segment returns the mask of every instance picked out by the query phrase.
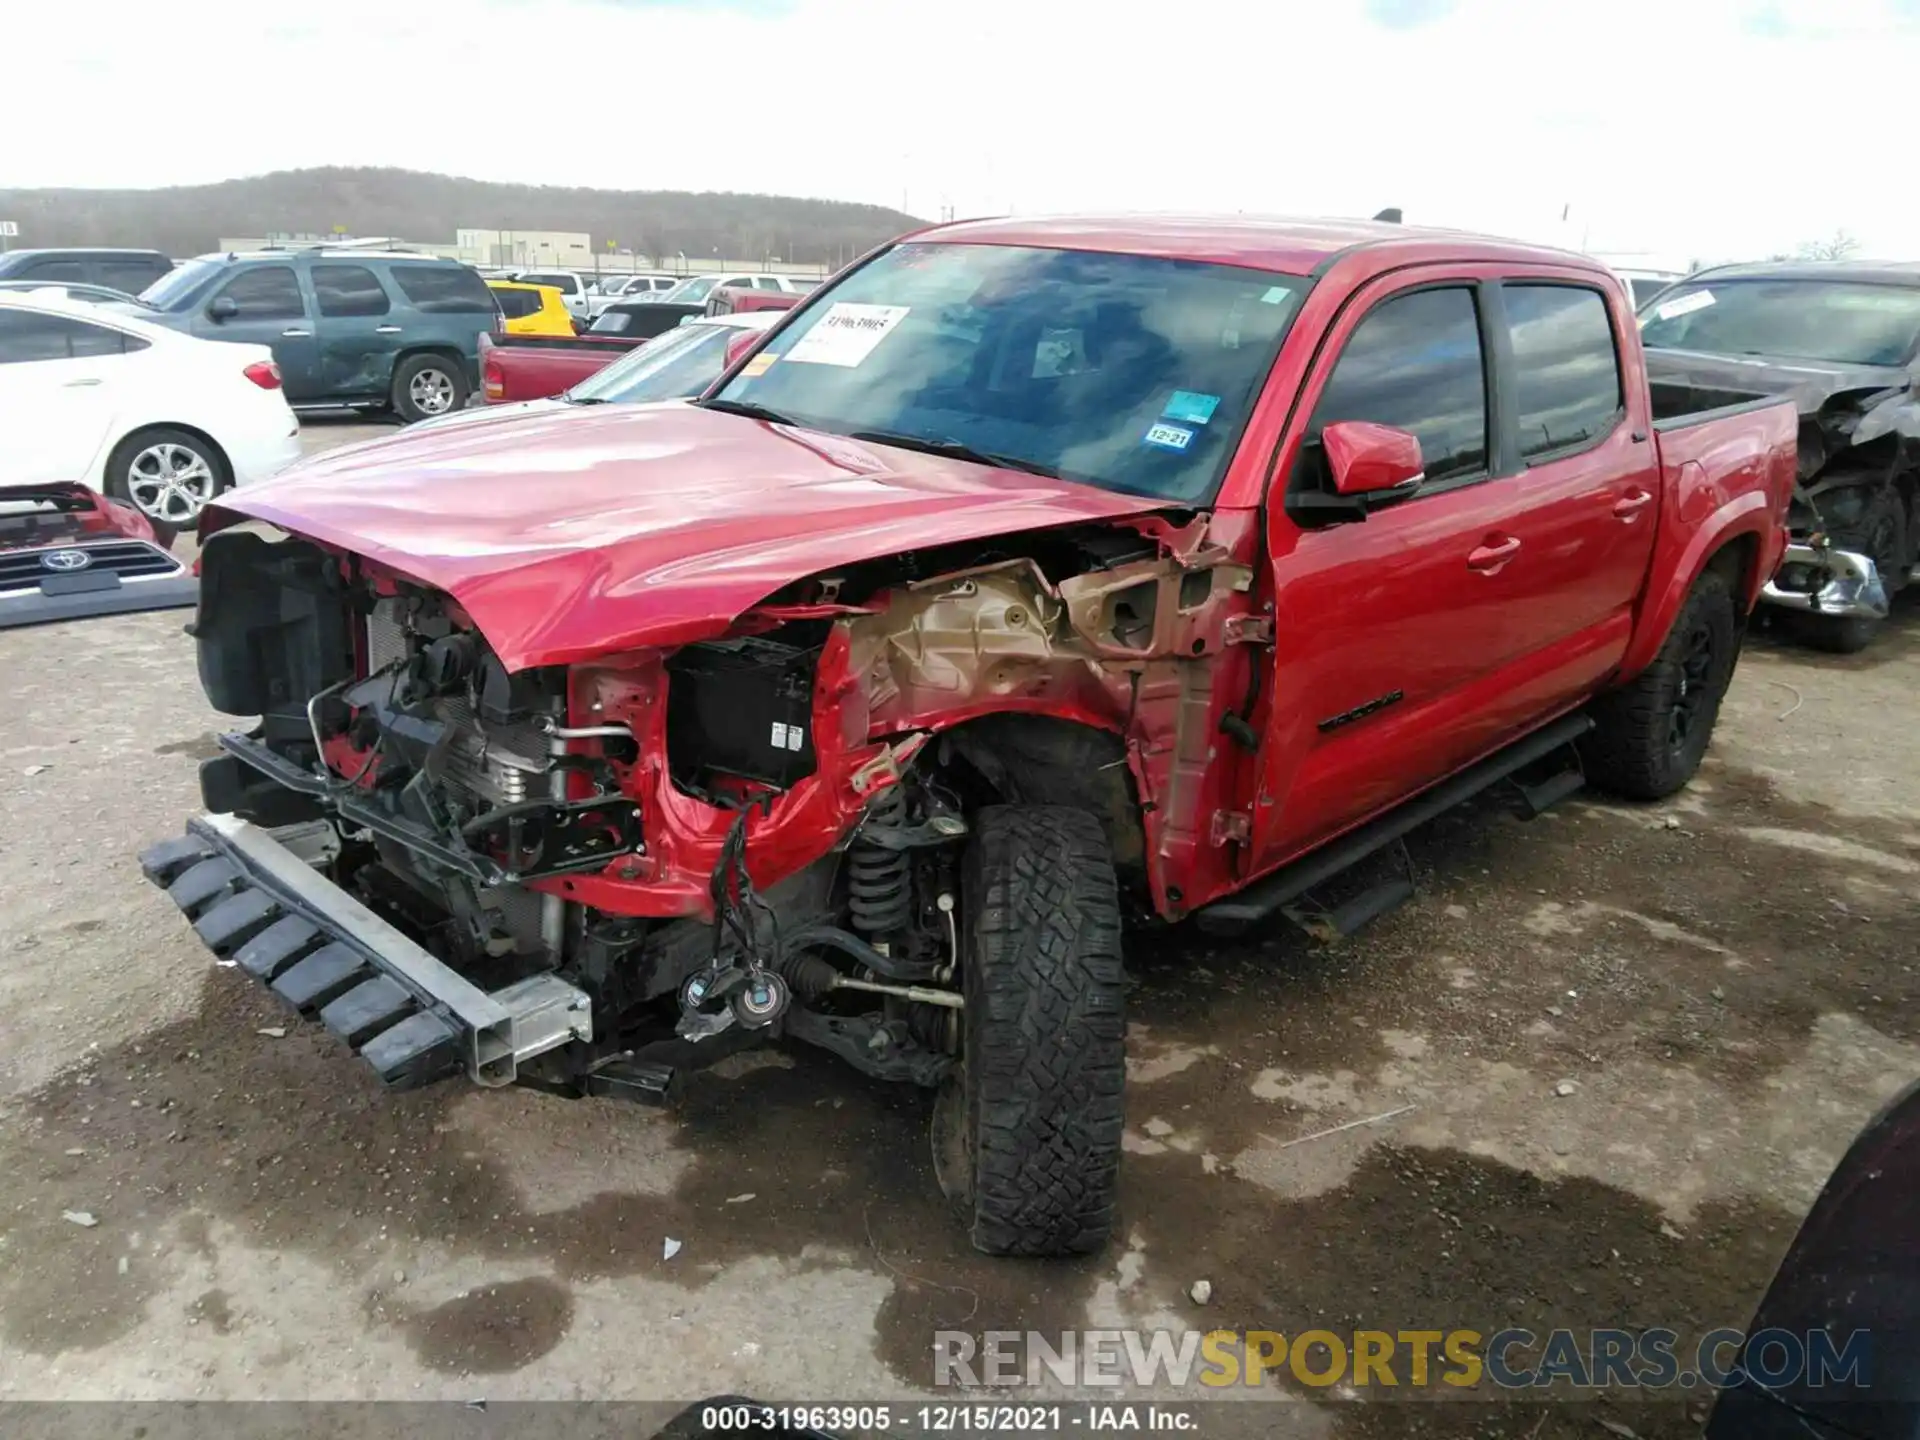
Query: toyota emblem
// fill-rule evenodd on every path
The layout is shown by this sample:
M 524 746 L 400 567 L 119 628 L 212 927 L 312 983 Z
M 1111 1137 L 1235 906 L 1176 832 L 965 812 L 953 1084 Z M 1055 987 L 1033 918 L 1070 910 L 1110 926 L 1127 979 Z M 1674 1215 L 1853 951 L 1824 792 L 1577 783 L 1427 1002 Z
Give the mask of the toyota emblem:
M 72 572 L 84 569 L 91 565 L 92 557 L 86 550 L 72 548 L 67 548 L 50 551 L 43 555 L 40 562 L 44 569 L 59 572 Z

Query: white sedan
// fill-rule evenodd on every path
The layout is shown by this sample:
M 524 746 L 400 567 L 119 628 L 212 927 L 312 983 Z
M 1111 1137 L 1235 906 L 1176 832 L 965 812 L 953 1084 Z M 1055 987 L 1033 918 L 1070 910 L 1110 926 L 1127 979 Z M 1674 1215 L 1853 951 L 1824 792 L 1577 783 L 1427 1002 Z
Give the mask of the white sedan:
M 137 508 L 165 533 L 194 527 L 205 504 L 224 489 L 266 478 L 298 457 L 298 421 L 287 403 L 270 349 L 264 346 L 203 340 L 75 300 L 41 295 L 0 295 L 0 485 L 77 481 Z

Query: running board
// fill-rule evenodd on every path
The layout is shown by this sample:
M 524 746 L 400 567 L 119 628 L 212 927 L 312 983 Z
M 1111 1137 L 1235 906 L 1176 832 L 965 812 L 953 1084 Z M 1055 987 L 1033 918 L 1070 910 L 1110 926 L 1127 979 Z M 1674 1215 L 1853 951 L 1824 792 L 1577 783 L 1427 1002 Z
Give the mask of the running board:
M 1235 895 L 1199 910 L 1193 918 L 1204 933 L 1228 935 L 1273 916 L 1297 898 L 1425 823 L 1580 738 L 1593 728 L 1593 720 L 1583 713 L 1560 719 L 1464 770 L 1322 848 L 1271 873 Z

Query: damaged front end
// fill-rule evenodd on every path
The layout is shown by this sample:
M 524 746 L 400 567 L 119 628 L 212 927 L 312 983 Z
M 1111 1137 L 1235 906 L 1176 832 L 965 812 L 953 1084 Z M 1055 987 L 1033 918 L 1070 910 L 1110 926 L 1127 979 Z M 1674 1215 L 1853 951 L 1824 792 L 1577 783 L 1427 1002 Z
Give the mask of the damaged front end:
M 1171 916 L 1230 885 L 1238 854 L 1219 821 L 1218 767 L 1207 763 L 1244 681 L 1251 570 L 1198 519 L 1182 530 L 1152 518 L 1011 540 L 994 550 L 889 557 L 787 587 L 704 639 L 510 671 L 456 598 L 373 563 L 257 523 L 218 532 L 206 542 L 197 638 L 203 687 L 217 710 L 259 719 L 201 767 L 206 814 L 142 860 L 213 952 L 340 1037 L 395 1089 L 463 1073 L 476 1082 L 664 1102 L 680 1072 L 777 1037 L 808 1041 L 878 1077 L 936 1087 L 954 1070 L 960 1047 L 961 855 L 981 804 L 1090 802 L 1100 810 L 1117 866 L 1149 904 Z
M 1664 398 L 1692 411 L 1781 395 L 1794 400 L 1800 416 L 1796 485 L 1787 519 L 1791 542 L 1779 567 L 1764 588 L 1763 598 L 1773 605 L 1833 621 L 1871 628 L 1888 615 L 1891 597 L 1912 580 L 1920 537 L 1920 404 L 1909 374 L 1901 368 L 1648 349 L 1647 361 L 1657 403 Z

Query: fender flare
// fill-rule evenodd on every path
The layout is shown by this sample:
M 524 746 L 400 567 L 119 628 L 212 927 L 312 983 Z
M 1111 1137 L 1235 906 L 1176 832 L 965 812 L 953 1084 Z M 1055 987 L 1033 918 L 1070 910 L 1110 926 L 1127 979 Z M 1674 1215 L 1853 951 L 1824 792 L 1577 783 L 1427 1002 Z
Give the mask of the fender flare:
M 1787 536 L 1773 515 L 1769 496 L 1756 490 L 1737 497 L 1690 527 L 1691 532 L 1677 555 L 1672 555 L 1665 544 L 1657 541 L 1636 629 L 1621 666 L 1619 678 L 1627 681 L 1653 663 L 1696 580 L 1721 550 L 1743 536 L 1754 536 L 1755 552 L 1747 573 L 1740 577 L 1736 592 L 1743 617 L 1751 611 L 1783 555 Z M 1674 528 L 1688 525 L 1686 517 L 1667 517 L 1661 540 Z

